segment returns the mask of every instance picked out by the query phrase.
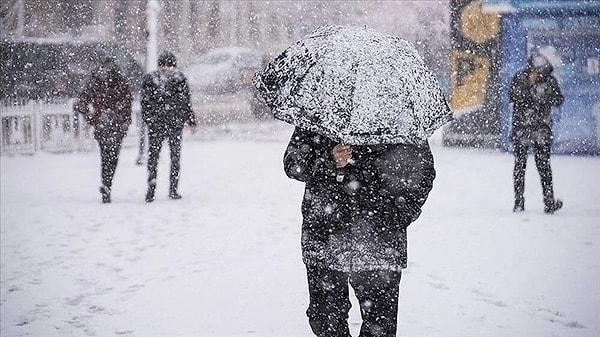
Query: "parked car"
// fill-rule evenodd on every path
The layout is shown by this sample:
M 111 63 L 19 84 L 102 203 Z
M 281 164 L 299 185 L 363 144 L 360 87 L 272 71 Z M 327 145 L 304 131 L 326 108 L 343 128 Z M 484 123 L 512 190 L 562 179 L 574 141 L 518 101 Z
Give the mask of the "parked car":
M 252 79 L 255 73 L 263 69 L 265 59 L 265 55 L 259 51 L 253 49 L 241 47 L 224 47 L 210 50 L 193 61 L 184 71 L 190 85 L 194 107 L 200 120 L 207 119 L 211 122 L 241 118 L 249 112 L 254 116 L 262 118 L 268 115 L 268 109 L 257 96 L 252 84 Z
M 192 62 L 186 69 L 186 73 L 192 90 L 201 93 L 210 95 L 229 94 L 238 92 L 250 84 L 251 78 L 255 72 L 261 69 L 263 62 L 263 57 L 260 52 L 249 48 L 236 47 L 214 48 Z
M 0 99 L 20 99 L 18 100 L 69 98 L 76 97 L 86 77 L 97 64 L 107 56 L 113 56 L 121 67 L 125 75 L 135 88 L 139 86 L 143 72 L 141 65 L 119 44 L 110 42 L 87 41 L 83 42 L 34 39 L 25 39 L 21 40 L 10 40 L 0 41 L 0 78 L 7 79 L 0 82 Z

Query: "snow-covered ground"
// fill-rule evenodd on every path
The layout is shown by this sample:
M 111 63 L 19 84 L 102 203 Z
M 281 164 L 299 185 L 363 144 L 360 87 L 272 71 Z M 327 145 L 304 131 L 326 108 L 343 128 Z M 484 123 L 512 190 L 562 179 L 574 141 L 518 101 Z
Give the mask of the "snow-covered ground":
M 136 148 L 124 148 L 114 181 L 113 204 L 101 205 L 98 191 L 99 169 L 97 152 L 1 157 L 1 229 L 0 336 L 109 336 L 298 337 L 311 335 L 304 313 L 308 299 L 304 267 L 300 255 L 300 206 L 303 184 L 285 178 L 280 160 L 292 129 L 276 122 L 205 130 L 184 144 L 181 189 L 184 199 L 175 202 L 167 199 L 168 155 L 163 150 L 156 202 L 144 204 L 146 168 L 134 165 Z M 530 157 L 526 186 L 526 212 L 512 214 L 512 155 L 488 150 L 469 150 L 437 146 L 433 147 L 438 175 L 421 218 L 409 229 L 409 267 L 402 276 L 398 336 L 432 337 L 495 336 L 507 337 L 600 336 L 600 158 L 555 156 L 552 160 L 557 195 L 565 200 L 565 208 L 552 216 L 543 214 L 539 178 Z M 360 323 L 356 301 L 349 317 L 354 336 Z

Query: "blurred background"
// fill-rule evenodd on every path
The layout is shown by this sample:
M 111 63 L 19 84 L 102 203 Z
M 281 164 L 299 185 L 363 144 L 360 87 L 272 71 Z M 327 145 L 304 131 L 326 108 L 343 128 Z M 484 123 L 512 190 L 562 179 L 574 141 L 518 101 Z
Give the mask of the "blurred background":
M 418 222 L 410 226 L 409 265 L 402 277 L 399 332 L 403 336 L 450 337 L 500 337 L 600 337 L 600 221 L 600 157 L 587 156 L 600 154 L 600 0 L 266 1 L 122 0 L 0 0 L 0 336 L 109 336 L 298 337 L 311 335 L 305 312 L 307 305 L 306 276 L 299 248 L 303 184 L 288 179 L 282 169 L 282 156 L 293 127 L 274 119 L 253 92 L 251 80 L 267 61 L 323 23 L 364 25 L 412 41 L 439 82 L 456 118 L 430 137 L 436 164 L 436 181 Z M 554 186 L 566 207 L 552 217 L 543 213 L 542 190 L 532 157 L 528 163 L 525 213 L 512 213 L 513 199 L 512 170 L 514 163 L 508 139 L 512 109 L 506 96 L 512 78 L 535 52 L 550 61 L 565 97 L 565 103 L 554 111 L 554 154 L 552 158 Z M 172 50 L 191 85 L 198 130 L 184 129 L 181 184 L 183 199 L 173 203 L 167 196 L 170 150 L 163 145 L 159 167 L 157 200 L 151 204 L 143 203 L 148 178 L 139 156 L 144 153 L 144 128 L 140 121 L 139 86 L 142 75 L 156 66 L 156 57 L 161 50 Z M 106 56 L 113 55 L 138 93 L 134 103 L 135 118 L 123 143 L 113 189 L 113 204 L 100 206 L 98 193 L 99 157 L 92 130 L 73 113 L 73 105 L 87 75 Z M 360 305 L 353 299 L 349 321 L 354 337 L 360 328 Z
M 447 0 L 425 1 L 245 1 L 141 0 L 5 0 L 0 8 L 0 61 L 3 153 L 69 147 L 63 138 L 72 134 L 80 135 L 77 123 L 68 110 L 87 73 L 106 55 L 114 55 L 134 86 L 138 86 L 142 75 L 152 67 L 159 50 L 170 50 L 178 56 L 179 65 L 190 81 L 196 114 L 204 126 L 269 119 L 269 112 L 254 95 L 251 86 L 252 76 L 270 59 L 298 39 L 322 24 L 354 24 L 365 25 L 413 42 L 438 80 L 457 118 L 438 137 L 444 145 L 486 147 L 511 150 L 508 138 L 512 112 L 507 99 L 508 86 L 513 75 L 524 66 L 530 53 L 541 53 L 551 61 L 567 100 L 555 115 L 555 153 L 600 154 L 600 2 L 591 0 Z M 41 104 L 47 113 L 43 116 L 35 112 Z

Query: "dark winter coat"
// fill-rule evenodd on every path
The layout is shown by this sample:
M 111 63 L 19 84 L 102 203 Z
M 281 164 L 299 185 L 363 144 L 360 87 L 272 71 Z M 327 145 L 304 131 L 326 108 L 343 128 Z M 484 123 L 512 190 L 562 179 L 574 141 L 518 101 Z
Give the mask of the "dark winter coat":
M 98 69 L 94 70 L 82 89 L 79 94 L 78 99 L 74 106 L 75 112 L 83 114 L 89 124 L 97 127 L 99 123 L 112 125 L 121 129 L 124 133 L 131 123 L 132 101 L 133 100 L 131 86 L 115 64 L 102 72 Z
M 535 68 L 531 65 L 515 75 L 512 81 L 509 96 L 510 102 L 513 102 L 513 117 L 511 139 L 514 142 L 547 143 L 552 142 L 552 117 L 551 110 L 553 106 L 558 106 L 562 104 L 564 99 L 556 79 L 552 75 L 552 67 L 549 63 L 544 66 Z M 540 74 L 537 81 L 532 84 L 529 79 L 530 74 L 536 69 Z
M 189 125 L 196 125 L 195 116 L 192 109 L 189 87 L 186 77 L 178 70 L 159 69 L 144 76 L 141 92 L 141 102 L 143 118 L 151 131 L 163 132 L 180 132 L 186 122 Z
M 354 163 L 340 169 L 336 167 L 330 152 L 336 144 L 328 138 L 296 128 L 284 156 L 284 168 L 288 177 L 307 183 L 302 206 L 303 223 L 302 230 L 302 243 L 303 259 L 306 265 L 322 266 L 335 270 L 347 272 L 374 270 L 399 270 L 407 266 L 407 242 L 406 229 L 409 224 L 417 219 L 430 190 L 435 176 L 433 157 L 427 144 L 421 146 L 401 145 L 352 146 Z

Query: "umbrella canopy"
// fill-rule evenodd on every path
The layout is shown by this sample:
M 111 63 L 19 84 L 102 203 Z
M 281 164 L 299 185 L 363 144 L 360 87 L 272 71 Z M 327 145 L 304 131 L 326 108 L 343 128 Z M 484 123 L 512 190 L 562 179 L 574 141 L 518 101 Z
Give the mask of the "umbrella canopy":
M 345 144 L 358 145 L 403 143 L 410 144 L 419 144 L 426 140 L 434 131 L 452 119 L 450 110 L 435 78 L 425 65 L 415 48 L 408 42 L 397 37 L 386 35 L 366 27 L 336 26 L 323 26 L 288 48 L 269 63 L 262 73 L 258 73 L 254 80 L 259 92 L 271 108 L 276 118 L 301 128 L 313 131 Z

